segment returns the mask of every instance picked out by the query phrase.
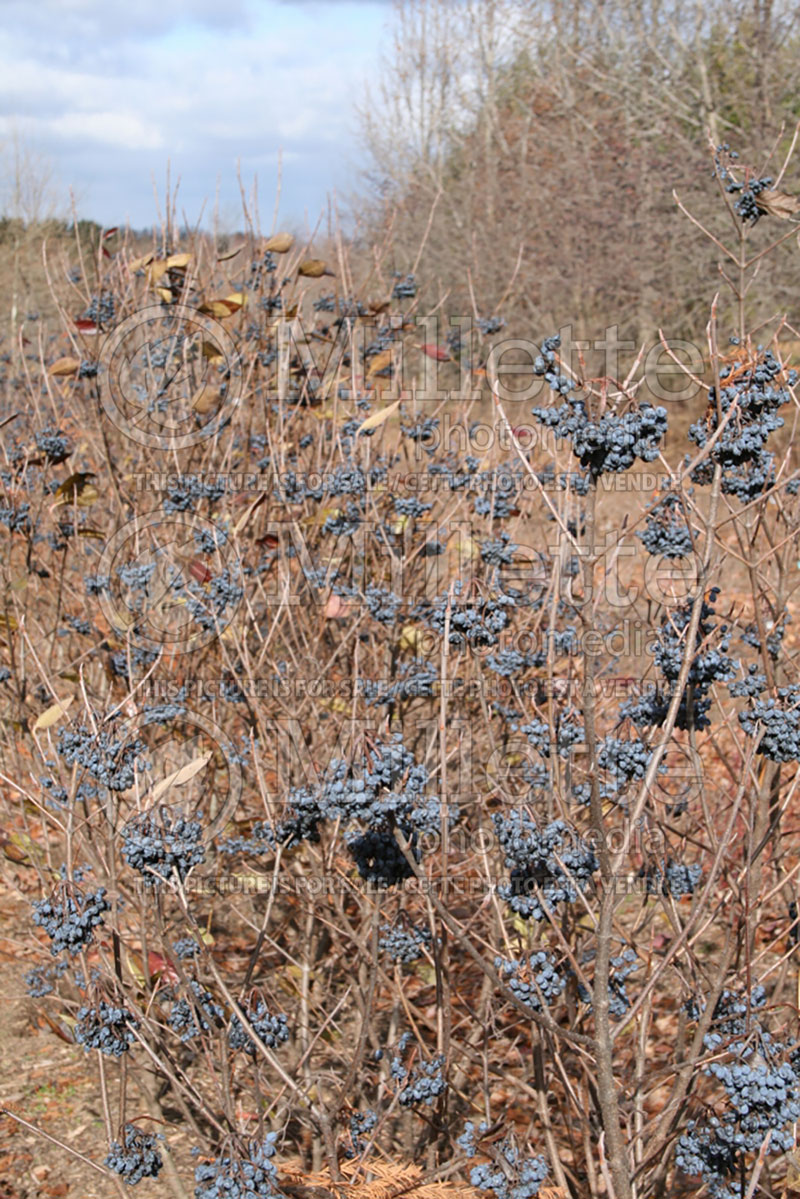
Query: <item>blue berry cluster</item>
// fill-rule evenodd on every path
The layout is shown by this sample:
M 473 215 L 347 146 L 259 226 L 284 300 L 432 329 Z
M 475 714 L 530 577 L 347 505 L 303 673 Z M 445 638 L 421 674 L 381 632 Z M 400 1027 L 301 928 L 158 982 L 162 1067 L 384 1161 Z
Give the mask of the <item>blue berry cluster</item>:
M 508 593 L 481 595 L 470 601 L 460 599 L 461 590 L 458 579 L 452 599 L 446 594 L 432 602 L 428 601 L 416 606 L 411 615 L 419 617 L 435 632 L 440 635 L 444 634 L 449 612 L 448 643 L 455 647 L 492 647 L 498 644 L 500 636 L 509 624 L 511 614 L 517 605 L 517 597 Z
M 196 820 L 188 820 L 180 815 L 173 817 L 164 810 L 159 821 L 151 812 L 135 817 L 125 825 L 122 834 L 123 838 L 122 855 L 130 866 L 139 871 L 146 887 L 160 886 L 171 879 L 174 870 L 182 882 L 193 867 L 205 861 L 205 851 L 202 841 L 202 824 Z
M 691 473 L 692 481 L 702 484 L 710 483 L 717 463 L 722 467 L 722 491 L 747 502 L 759 496 L 773 484 L 775 475 L 773 455 L 765 449 L 769 435 L 785 423 L 777 411 L 792 400 L 789 389 L 798 379 L 795 371 L 788 372 L 785 387 L 778 384 L 782 367 L 770 350 L 763 350 L 753 364 L 737 362 L 723 369 L 720 378 L 719 412 L 715 388 L 711 388 L 706 416 L 690 426 L 687 437 L 702 449 L 716 432 L 720 420 L 735 406 L 735 411 L 707 458 Z
M 730 658 L 726 652 L 730 644 L 730 634 L 726 625 L 717 626 L 713 621 L 719 588 L 715 587 L 709 590 L 708 600 L 703 600 L 686 688 L 679 704 L 675 726 L 682 730 L 708 728 L 711 723 L 707 714 L 711 706 L 710 690 L 714 683 L 731 680 L 739 666 L 738 660 Z M 674 689 L 679 677 L 686 651 L 686 632 L 690 623 L 694 600 L 690 598 L 664 617 L 654 653 L 655 661 L 667 684 L 663 691 L 657 690 L 620 708 L 620 716 L 630 718 L 637 726 L 659 726 L 664 723 Z
M 53 898 L 37 901 L 33 904 L 34 910 L 33 923 L 44 928 L 51 940 L 51 953 L 54 957 L 66 949 L 73 957 L 93 942 L 95 927 L 103 924 L 103 914 L 110 910 L 110 904 L 106 898 L 106 888 L 100 887 L 97 891 L 83 894 L 76 890 L 71 894 L 64 891 L 59 901 Z
M 264 1001 L 260 999 L 255 1007 L 246 1011 L 247 1019 L 258 1039 L 270 1048 L 275 1048 L 289 1039 L 289 1032 L 286 1014 L 271 1015 Z M 238 1016 L 234 1015 L 232 1020 L 228 1038 L 231 1048 L 242 1051 L 252 1057 L 256 1057 L 257 1047 L 249 1032 L 244 1027 Z
M 168 1026 L 185 1042 L 190 1041 L 202 1031 L 207 1031 L 213 1026 L 219 1026 L 224 1018 L 224 1011 L 215 1001 L 213 995 L 209 992 L 195 979 L 190 979 L 191 999 L 181 998 L 173 1002 L 168 1018 Z
M 630 1005 L 630 1000 L 627 993 L 626 982 L 630 975 L 635 972 L 639 964 L 639 959 L 636 951 L 629 947 L 620 954 L 610 959 L 611 970 L 609 977 L 609 1009 L 612 1015 L 619 1017 L 624 1016 Z
M 240 582 L 240 572 L 235 567 L 226 569 L 202 585 L 194 580 L 190 581 L 187 588 L 186 605 L 196 623 L 205 630 L 217 629 L 243 599 L 244 589 Z
M 17 532 L 26 533 L 31 531 L 30 510 L 30 502 L 22 502 L 18 506 L 8 505 L 0 506 L 0 523 L 4 524 L 12 533 Z
M 421 1103 L 431 1107 L 436 1098 L 446 1090 L 447 1084 L 444 1074 L 445 1059 L 443 1055 L 438 1055 L 428 1062 L 422 1062 L 411 1071 L 410 1075 L 405 1075 L 405 1084 L 399 1095 L 400 1105 L 411 1107 Z
M 212 505 L 222 498 L 226 489 L 225 481 L 216 479 L 212 482 L 208 482 L 196 475 L 186 475 L 181 477 L 172 485 L 168 486 L 166 496 L 163 502 L 164 511 L 168 513 L 195 512 L 197 503 L 206 500 Z
M 425 793 L 429 778 L 427 768 L 404 746 L 402 733 L 395 733 L 389 741 L 376 741 L 359 761 L 332 760 L 324 780 L 316 786 L 291 788 L 287 797 L 288 817 L 274 827 L 260 822 L 249 839 L 233 838 L 221 848 L 228 853 L 246 852 L 260 854 L 273 850 L 278 843 L 287 847 L 320 839 L 320 826 L 326 822 L 341 821 L 345 826 L 345 842 L 362 878 L 375 886 L 389 887 L 412 876 L 413 872 L 393 835 L 396 828 L 408 840 L 416 860 L 421 860 L 417 845 L 419 833 L 439 830 L 443 813 L 438 798 Z
M 753 698 L 763 693 L 767 687 L 766 675 L 760 671 L 756 663 L 750 663 L 748 667 L 747 675 L 729 684 L 728 689 L 731 696 Z
M 758 1027 L 758 1021 L 754 1020 L 753 1014 L 764 1008 L 766 1003 L 766 991 L 760 983 L 752 988 L 749 995 L 740 991 L 723 990 L 716 1002 L 710 1027 L 704 1038 L 704 1047 L 713 1052 L 723 1047 L 735 1055 L 748 1053 L 747 1037 L 754 1024 Z M 697 1020 L 705 1007 L 705 1000 L 692 997 L 685 1006 L 690 1019 Z
M 676 494 L 670 493 L 651 510 L 647 517 L 645 531 L 637 534 L 649 554 L 670 559 L 677 559 L 685 557 L 691 553 L 694 547 L 693 531 L 686 521 L 680 499 Z
M 495 967 L 508 982 L 509 989 L 524 1003 L 534 1010 L 541 1010 L 543 1000 L 546 1005 L 556 1001 L 564 990 L 566 985 L 566 979 L 558 973 L 555 963 L 550 955 L 543 951 L 532 953 L 526 960 L 504 960 L 499 957 L 495 959 Z
M 522 918 L 540 920 L 552 917 L 559 904 L 575 902 L 580 894 L 586 891 L 598 866 L 594 851 L 562 821 L 556 820 L 541 830 L 524 810 L 512 809 L 507 816 L 496 812 L 492 817 L 499 843 L 505 854 L 505 865 L 511 869 L 509 882 L 498 886 L 498 893 Z
M 699 863 L 687 864 L 670 860 L 662 866 L 642 868 L 639 875 L 646 879 L 647 892 L 651 894 L 660 894 L 677 898 L 693 894 L 702 879 L 703 871 Z
M 574 745 L 583 743 L 585 739 L 583 724 L 567 713 L 557 712 L 555 718 L 556 744 L 559 757 L 568 758 Z M 545 721 L 536 719 L 527 724 L 519 726 L 519 731 L 525 734 L 530 744 L 544 757 L 550 757 L 551 747 L 550 725 Z
M 402 598 L 390 590 L 369 583 L 365 591 L 365 604 L 371 616 L 380 623 L 390 625 L 394 623 L 402 605 Z
M 112 1005 L 103 1000 L 98 1007 L 84 1006 L 78 1011 L 75 1032 L 76 1042 L 83 1045 L 85 1050 L 98 1049 L 106 1055 L 117 1057 L 128 1051 L 135 1038 L 132 1029 L 138 1027 L 138 1021 L 130 1012 L 123 1008 Z
M 684 1173 L 701 1178 L 713 1196 L 741 1196 L 739 1181 L 743 1175 L 746 1158 L 759 1155 L 768 1133 L 770 1137 L 768 1153 L 788 1152 L 794 1145 L 793 1126 L 800 1117 L 800 1078 L 792 1061 L 777 1061 L 772 1054 L 777 1047 L 772 1040 L 762 1034 L 758 1050 L 752 1045 L 732 1047 L 729 1062 L 711 1062 L 703 1073 L 721 1083 L 724 1095 L 720 1110 L 704 1120 L 690 1122 L 676 1145 L 676 1163 Z
M 557 407 L 535 408 L 531 412 L 539 423 L 552 430 L 558 439 L 568 440 L 583 469 L 595 478 L 605 473 L 618 473 L 629 469 L 637 459 L 648 462 L 657 458 L 660 443 L 667 429 L 667 409 L 643 403 L 636 409 L 622 414 L 608 412 L 597 419 L 591 419 L 584 400 L 569 395 L 575 384 L 570 380 L 556 373 L 555 366 L 555 352 L 561 340 L 555 336 L 543 343 L 543 354 L 534 362 L 534 373 L 544 377 L 551 389 L 567 398 L 565 403 Z
M 113 323 L 115 314 L 115 302 L 113 294 L 109 291 L 103 290 L 98 294 L 92 295 L 88 306 L 83 313 L 83 319 L 90 320 L 107 326 Z
M 648 765 L 653 753 L 642 740 L 634 738 L 618 738 L 607 735 L 600 744 L 598 755 L 598 765 L 603 769 L 610 771 L 618 782 L 623 783 L 644 779 Z
M 787 623 L 791 623 L 791 616 L 785 613 L 779 622 L 773 625 L 770 621 L 766 638 L 767 651 L 773 661 L 777 661 L 780 655 L 781 646 L 785 633 Z M 757 624 L 755 622 L 747 625 L 740 639 L 760 652 L 762 646 Z
M 105 1165 L 123 1178 L 128 1185 L 135 1185 L 144 1178 L 157 1177 L 163 1165 L 163 1160 L 157 1149 L 157 1140 L 164 1138 L 146 1133 L 131 1123 L 125 1125 L 123 1143 L 114 1140 L 110 1146 L 110 1151 L 105 1160 Z
M 35 434 L 36 447 L 45 454 L 49 463 L 56 464 L 63 462 L 72 452 L 68 439 L 61 430 L 48 427 Z
M 409 274 L 404 277 L 398 277 L 393 286 L 392 294 L 392 298 L 399 299 L 414 298 L 417 293 L 417 283 L 413 274 Z
M 254 1142 L 247 1146 L 244 1154 L 234 1153 L 222 1154 L 209 1163 L 203 1163 L 195 1166 L 195 1199 L 273 1199 L 281 1193 L 277 1183 L 277 1169 L 271 1160 L 275 1152 L 276 1133 L 269 1133 L 262 1143 Z
M 172 943 L 172 949 L 177 959 L 181 961 L 190 960 L 200 955 L 200 947 L 197 941 L 192 938 L 180 938 Z
M 137 769 L 141 768 L 142 756 L 145 752 L 145 745 L 139 740 L 117 739 L 102 729 L 96 734 L 84 725 L 80 724 L 74 727 L 61 730 L 57 740 L 57 749 L 68 765 L 79 765 L 84 767 L 92 777 L 112 791 L 124 791 L 134 786 Z
M 368 1109 L 363 1112 L 354 1111 L 350 1113 L 349 1124 L 349 1129 L 351 1144 L 345 1151 L 345 1157 L 352 1158 L 364 1152 L 366 1145 L 362 1138 L 376 1127 L 378 1118 L 375 1111 Z
M 492 1191 L 496 1199 L 531 1199 L 538 1194 L 542 1184 L 548 1176 L 549 1169 L 544 1158 L 539 1155 L 523 1157 L 507 1137 L 498 1147 L 498 1159 L 496 1163 L 484 1162 L 472 1168 L 470 1172 L 470 1184 L 481 1191 Z M 470 1157 L 475 1156 L 474 1125 L 467 1121 L 464 1134 L 457 1140 Z M 485 1131 L 485 1125 L 480 1125 L 480 1131 Z M 503 1169 L 503 1161 L 508 1169 Z
M 54 981 L 62 976 L 67 969 L 68 965 L 66 961 L 61 961 L 52 966 L 44 967 L 35 967 L 24 973 L 23 978 L 30 996 L 36 998 L 43 997 L 54 992 Z
M 379 948 L 388 955 L 391 960 L 403 964 L 409 964 L 417 960 L 422 956 L 423 950 L 431 944 L 432 936 L 429 930 L 424 928 L 418 928 L 411 924 L 406 926 L 385 924 L 381 927 L 379 941 Z
M 792 685 L 777 689 L 777 697 L 770 696 L 763 700 L 756 700 L 744 711 L 738 714 L 739 722 L 746 733 L 759 737 L 757 752 L 775 762 L 787 762 L 800 760 L 800 686 Z
M 771 176 L 750 179 L 745 182 L 732 180 L 729 175 L 726 191 L 731 194 L 738 194 L 738 198 L 734 203 L 734 209 L 744 224 L 754 225 L 765 212 L 758 204 L 756 197 L 762 192 L 771 188 L 773 181 Z

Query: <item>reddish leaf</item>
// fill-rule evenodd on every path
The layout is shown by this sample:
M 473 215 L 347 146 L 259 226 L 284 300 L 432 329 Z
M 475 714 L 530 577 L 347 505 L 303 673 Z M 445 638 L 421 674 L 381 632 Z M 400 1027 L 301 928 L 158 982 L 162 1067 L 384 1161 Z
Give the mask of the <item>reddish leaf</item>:
M 190 573 L 194 579 L 203 584 L 207 583 L 212 577 L 212 572 L 201 560 L 196 559 L 192 561 L 189 569 Z
M 91 319 L 80 318 L 75 320 L 75 326 L 82 332 L 88 334 L 95 334 L 99 332 L 99 329 L 95 321 Z
M 161 955 L 151 950 L 148 954 L 148 968 L 151 978 L 159 977 L 164 983 L 175 984 L 179 982 L 178 976 L 171 962 Z
M 105 240 L 110 238 L 115 235 L 118 231 L 118 227 L 111 227 L 103 232 L 103 239 Z
M 446 361 L 450 359 L 450 353 L 447 347 L 438 345 L 434 343 L 426 343 L 421 346 L 422 351 L 430 358 L 439 361 Z
M 105 246 L 102 247 L 102 252 L 104 257 L 110 259 L 111 255 Z

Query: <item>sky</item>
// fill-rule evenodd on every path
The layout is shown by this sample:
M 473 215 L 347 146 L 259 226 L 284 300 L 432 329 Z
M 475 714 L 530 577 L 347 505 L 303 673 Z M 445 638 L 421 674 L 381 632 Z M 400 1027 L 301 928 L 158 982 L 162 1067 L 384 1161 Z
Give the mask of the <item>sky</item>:
M 73 187 L 79 216 L 104 224 L 146 228 L 158 221 L 154 184 L 163 208 L 168 159 L 173 186 L 179 178 L 177 218 L 211 227 L 217 192 L 222 232 L 243 228 L 237 162 L 248 195 L 257 176 L 262 229 L 271 232 L 280 158 L 282 169 L 279 224 L 298 230 L 327 221 L 328 195 L 346 196 L 355 186 L 354 172 L 363 161 L 353 103 L 363 99 L 365 84 L 378 78 L 381 47 L 392 12 L 389 0 L 34 0 L 0 0 L 0 186 L 7 194 L 15 139 L 34 158 L 34 170 L 51 169 L 63 210 Z

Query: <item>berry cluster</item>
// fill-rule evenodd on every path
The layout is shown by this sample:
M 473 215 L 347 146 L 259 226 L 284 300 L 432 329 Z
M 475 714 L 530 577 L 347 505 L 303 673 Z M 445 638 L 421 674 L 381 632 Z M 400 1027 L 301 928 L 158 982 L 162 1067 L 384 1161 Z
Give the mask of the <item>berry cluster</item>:
M 449 618 L 448 643 L 454 647 L 492 647 L 497 645 L 500 635 L 508 626 L 511 612 L 517 605 L 517 597 L 508 593 L 481 595 L 471 602 L 455 599 L 461 594 L 457 582 L 453 599 L 447 594 L 432 602 L 422 602 L 412 611 L 412 615 L 422 618 L 435 633 L 443 635 Z
M 445 1059 L 443 1055 L 438 1055 L 428 1062 L 423 1062 L 412 1070 L 411 1075 L 407 1076 L 404 1088 L 400 1091 L 399 1100 L 401 1105 L 409 1107 L 422 1103 L 430 1107 L 436 1098 L 446 1090 L 447 1084 L 443 1070 Z
M 395 623 L 399 611 L 402 605 L 402 598 L 390 590 L 369 583 L 365 592 L 365 604 L 371 616 L 380 623 L 389 625 Z
M 787 387 L 777 385 L 782 366 L 769 350 L 760 351 L 756 360 L 748 364 L 737 362 L 721 371 L 719 405 L 714 387 L 709 393 L 708 409 L 704 418 L 690 426 L 688 437 L 702 449 L 718 429 L 721 417 L 725 417 L 733 408 L 734 412 L 708 456 L 692 473 L 692 481 L 702 484 L 710 483 L 717 463 L 722 467 L 722 490 L 746 502 L 762 494 L 774 481 L 774 456 L 765 449 L 769 435 L 784 424 L 777 411 L 791 400 L 790 388 L 797 380 L 796 372 L 790 371 L 786 378 Z
M 705 1034 L 703 1043 L 706 1049 L 713 1052 L 724 1046 L 733 1054 L 744 1054 L 747 1050 L 746 1039 L 753 1023 L 753 1014 L 765 1007 L 766 993 L 763 985 L 755 985 L 748 995 L 724 989 L 716 1003 L 709 1031 Z M 692 997 L 686 1004 L 687 1012 L 691 1020 L 698 1020 L 705 1007 L 705 1001 Z
M 481 1191 L 492 1191 L 496 1199 L 533 1199 L 538 1193 L 549 1172 L 545 1159 L 540 1155 L 523 1157 L 507 1138 L 500 1144 L 496 1164 L 486 1162 L 473 1167 L 470 1173 L 470 1184 Z M 462 1141 L 474 1149 L 472 1124 L 468 1122 Z M 503 1161 L 508 1169 L 503 1169 Z
M 626 739 L 606 736 L 600 744 L 598 756 L 598 765 L 603 769 L 609 770 L 619 782 L 627 782 L 644 779 L 652 752 L 643 741 L 636 739 Z
M 685 864 L 669 859 L 663 867 L 642 867 L 638 876 L 646 879 L 647 892 L 651 894 L 660 894 L 677 898 L 693 894 L 702 878 L 703 870 L 699 864 Z
M 726 655 L 731 639 L 726 625 L 717 626 L 711 619 L 715 614 L 714 606 L 720 588 L 710 588 L 708 600 L 703 600 L 687 683 L 678 708 L 675 727 L 683 730 L 707 728 L 711 724 L 707 714 L 711 706 L 710 691 L 714 684 L 732 679 L 740 663 Z M 686 651 L 686 634 L 690 624 L 694 599 L 690 598 L 664 617 L 654 655 L 656 663 L 668 686 L 620 708 L 620 716 L 630 718 L 637 726 L 661 726 L 665 721 L 673 692 L 681 671 Z M 710 647 L 709 642 L 715 639 L 718 643 Z
M 432 944 L 432 935 L 428 929 L 415 927 L 412 923 L 405 926 L 387 924 L 381 927 L 379 941 L 379 948 L 385 952 L 392 961 L 404 964 L 409 964 L 417 960 L 422 956 L 423 950 Z
M 205 861 L 205 851 L 202 841 L 202 826 L 199 821 L 186 819 L 182 816 L 173 817 L 163 810 L 159 821 L 152 812 L 135 817 L 126 824 L 122 832 L 123 841 L 122 854 L 128 864 L 141 873 L 145 887 L 159 886 L 171 879 L 174 870 L 182 883 L 192 867 Z
M 768 622 L 766 641 L 767 650 L 771 658 L 775 661 L 779 658 L 781 645 L 786 631 L 786 624 L 791 622 L 791 616 L 785 614 L 778 623 Z M 747 625 L 740 639 L 746 644 L 761 652 L 762 646 L 757 624 L 755 622 Z
M 393 286 L 392 293 L 392 298 L 399 299 L 414 298 L 417 293 L 417 285 L 414 274 L 409 274 L 404 277 L 399 277 Z
M 275 1152 L 276 1133 L 268 1133 L 262 1143 L 254 1142 L 247 1146 L 244 1154 L 222 1154 L 209 1163 L 203 1163 L 195 1167 L 195 1199 L 273 1199 L 281 1194 L 277 1184 L 277 1170 L 271 1159 Z
M 684 557 L 691 553 L 694 547 L 693 532 L 686 522 L 679 496 L 672 492 L 656 505 L 647 516 L 645 531 L 637 534 L 649 554 L 671 559 L 676 559 Z
M 102 730 L 96 734 L 80 723 L 77 727 L 60 730 L 57 742 L 57 749 L 68 765 L 82 765 L 92 777 L 112 791 L 124 791 L 134 786 L 137 769 L 142 769 L 142 756 L 145 752 L 145 745 L 139 740 L 113 739 L 112 735 Z
M 557 439 L 570 441 L 575 455 L 583 468 L 595 479 L 604 473 L 618 473 L 629 469 L 637 458 L 648 463 L 658 456 L 660 442 L 667 430 L 667 410 L 646 403 L 621 415 L 610 411 L 596 419 L 591 419 L 585 401 L 577 397 L 570 397 L 559 407 L 535 408 L 531 412 L 539 423 L 553 430 Z M 566 397 L 575 384 L 554 371 L 555 358 L 554 351 L 560 343 L 558 338 L 553 338 L 544 343 L 548 350 L 534 362 L 534 373 L 543 376 L 553 390 Z
M 739 198 L 734 202 L 734 209 L 741 218 L 743 223 L 754 225 L 765 212 L 759 205 L 756 198 L 761 192 L 771 189 L 773 181 L 771 176 L 764 177 L 751 179 L 746 183 L 731 180 L 726 187 L 727 193 L 738 193 Z
M 583 724 L 569 715 L 557 711 L 555 718 L 556 744 L 559 757 L 568 758 L 574 745 L 584 742 L 585 738 Z M 519 726 L 519 731 L 527 736 L 528 742 L 544 757 L 550 757 L 551 747 L 550 725 L 545 721 L 536 719 L 529 723 Z
M 740 1197 L 738 1179 L 742 1177 L 745 1158 L 759 1154 L 769 1134 L 769 1153 L 787 1152 L 794 1147 L 793 1126 L 800 1117 L 800 1078 L 791 1062 L 768 1060 L 750 1045 L 743 1053 L 735 1050 L 731 1062 L 712 1062 L 704 1072 L 721 1083 L 724 1093 L 724 1109 L 703 1121 L 690 1121 L 676 1148 L 676 1164 L 687 1174 L 701 1177 L 711 1195 Z M 772 1042 L 760 1043 L 769 1055 Z
M 158 1139 L 164 1138 L 145 1133 L 133 1124 L 126 1124 L 124 1132 L 123 1143 L 113 1141 L 110 1146 L 110 1151 L 105 1160 L 105 1165 L 120 1176 L 130 1185 L 135 1185 L 144 1178 L 157 1177 L 163 1165 L 162 1158 L 156 1147 Z
M 163 502 L 164 512 L 169 513 L 194 512 L 198 503 L 206 499 L 212 505 L 222 498 L 226 489 L 225 479 L 208 482 L 196 475 L 181 475 L 172 485 L 168 486 L 166 496 Z
M 208 1031 L 213 1025 L 218 1026 L 224 1018 L 224 1011 L 215 1001 L 211 993 L 204 989 L 198 981 L 191 978 L 190 983 L 192 999 L 183 998 L 176 1000 L 172 1005 L 168 1018 L 169 1027 L 180 1036 L 181 1041 L 186 1042 L 190 1041 L 202 1031 Z
M 619 1017 L 624 1016 L 630 1005 L 630 1000 L 627 993 L 626 984 L 627 978 L 638 969 L 639 961 L 636 951 L 631 948 L 627 948 L 619 955 L 611 958 L 610 963 L 612 969 L 609 976 L 609 1009 L 612 1015 Z
M 48 427 L 35 434 L 35 440 L 37 448 L 44 453 L 50 464 L 57 464 L 63 462 L 72 452 L 68 439 L 61 430 Z
M 351 1141 L 351 1146 L 345 1150 L 345 1157 L 351 1158 L 364 1152 L 366 1147 L 361 1138 L 365 1133 L 369 1133 L 376 1127 L 378 1118 L 375 1111 L 369 1109 L 364 1112 L 351 1112 L 349 1122 L 349 1129 Z
M 290 789 L 288 800 L 289 816 L 273 829 L 263 824 L 247 842 L 237 839 L 225 846 L 228 852 L 260 852 L 278 843 L 288 846 L 319 839 L 319 826 L 326 821 L 340 821 L 348 826 L 356 822 L 362 827 L 345 829 L 345 842 L 362 878 L 378 887 L 390 887 L 414 874 L 395 839 L 394 830 L 398 829 L 409 842 L 416 861 L 421 860 L 417 844 L 419 832 L 439 830 L 441 822 L 441 805 L 436 797 L 424 794 L 429 778 L 427 769 L 403 744 L 402 734 L 396 732 L 389 741 L 377 741 L 360 761 L 351 764 L 341 759 L 333 759 L 323 782 L 316 786 Z
M 542 1002 L 547 1005 L 557 1000 L 565 988 L 567 980 L 557 972 L 553 959 L 545 951 L 539 951 L 530 955 L 527 960 L 504 960 L 499 957 L 495 959 L 495 967 L 508 982 L 509 989 L 523 1002 L 534 1010 L 541 1010 Z
M 540 920 L 551 917 L 559 903 L 572 903 L 587 889 L 598 864 L 594 851 L 563 822 L 558 819 L 541 830 L 524 811 L 513 808 L 507 816 L 495 812 L 492 817 L 499 843 L 505 854 L 505 865 L 511 869 L 509 882 L 498 886 L 498 893 L 522 918 Z
M 113 323 L 115 314 L 115 302 L 113 294 L 103 289 L 99 295 L 93 294 L 88 305 L 83 314 L 83 319 L 94 321 L 107 326 Z
M 289 1034 L 286 1014 L 271 1015 L 264 1001 L 260 999 L 256 1006 L 245 1013 L 249 1023 L 258 1039 L 270 1048 L 275 1048 L 288 1040 Z M 232 1049 L 242 1051 L 252 1057 L 256 1057 L 257 1049 L 256 1044 L 249 1032 L 244 1027 L 238 1016 L 234 1015 L 232 1019 L 228 1037 L 229 1043 Z
M 103 923 L 103 914 L 110 910 L 110 904 L 105 897 L 106 889 L 102 887 L 84 895 L 77 891 L 72 894 L 63 892 L 60 901 L 53 899 L 37 901 L 33 904 L 34 910 L 33 923 L 44 928 L 52 942 L 51 953 L 54 957 L 66 949 L 73 957 L 93 942 L 93 929 Z
M 92 1049 L 97 1049 L 107 1055 L 119 1057 L 129 1049 L 135 1038 L 132 1029 L 138 1027 L 138 1021 L 130 1012 L 123 1008 L 114 1006 L 103 1000 L 98 1007 L 83 1006 L 78 1012 L 74 1035 L 77 1043 L 82 1044 L 87 1052 Z
M 235 568 L 226 568 L 218 575 L 213 577 L 202 585 L 194 580 L 190 581 L 187 588 L 186 605 L 195 622 L 206 631 L 215 630 L 230 619 L 232 613 L 244 596 L 244 589 L 239 581 L 239 571 Z
M 43 997 L 54 992 L 53 981 L 61 977 L 67 969 L 67 962 L 63 961 L 49 967 L 35 967 L 24 973 L 23 978 L 30 996 L 36 998 Z
M 200 945 L 192 938 L 187 937 L 185 938 L 180 938 L 172 944 L 172 949 L 177 959 L 181 961 L 190 960 L 198 956 L 200 952 Z
M 744 711 L 738 714 L 739 721 L 746 733 L 759 737 L 757 752 L 775 762 L 787 762 L 800 760 L 800 686 L 792 685 L 778 689 L 777 698 L 771 696 L 764 700 L 756 700 Z

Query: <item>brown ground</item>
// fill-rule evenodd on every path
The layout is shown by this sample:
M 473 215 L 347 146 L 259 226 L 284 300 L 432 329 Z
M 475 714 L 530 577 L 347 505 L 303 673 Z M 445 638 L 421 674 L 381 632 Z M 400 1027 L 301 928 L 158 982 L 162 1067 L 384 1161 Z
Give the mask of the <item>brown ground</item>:
M 25 1120 L 100 1165 L 108 1151 L 94 1062 L 78 1047 L 61 1042 L 38 1014 L 47 1001 L 29 999 L 22 976 L 42 955 L 32 953 L 32 936 L 25 942 L 30 919 L 25 900 L 0 879 L 0 1109 L 11 1108 Z M 114 1183 L 62 1148 L 5 1114 L 0 1114 L 0 1199 L 118 1199 Z M 163 1175 L 157 1180 L 143 1180 L 134 1190 L 143 1199 L 168 1193 Z M 166 1130 L 167 1143 L 185 1139 L 181 1134 Z M 26 880 L 12 867 L 18 883 L 27 884 Z

